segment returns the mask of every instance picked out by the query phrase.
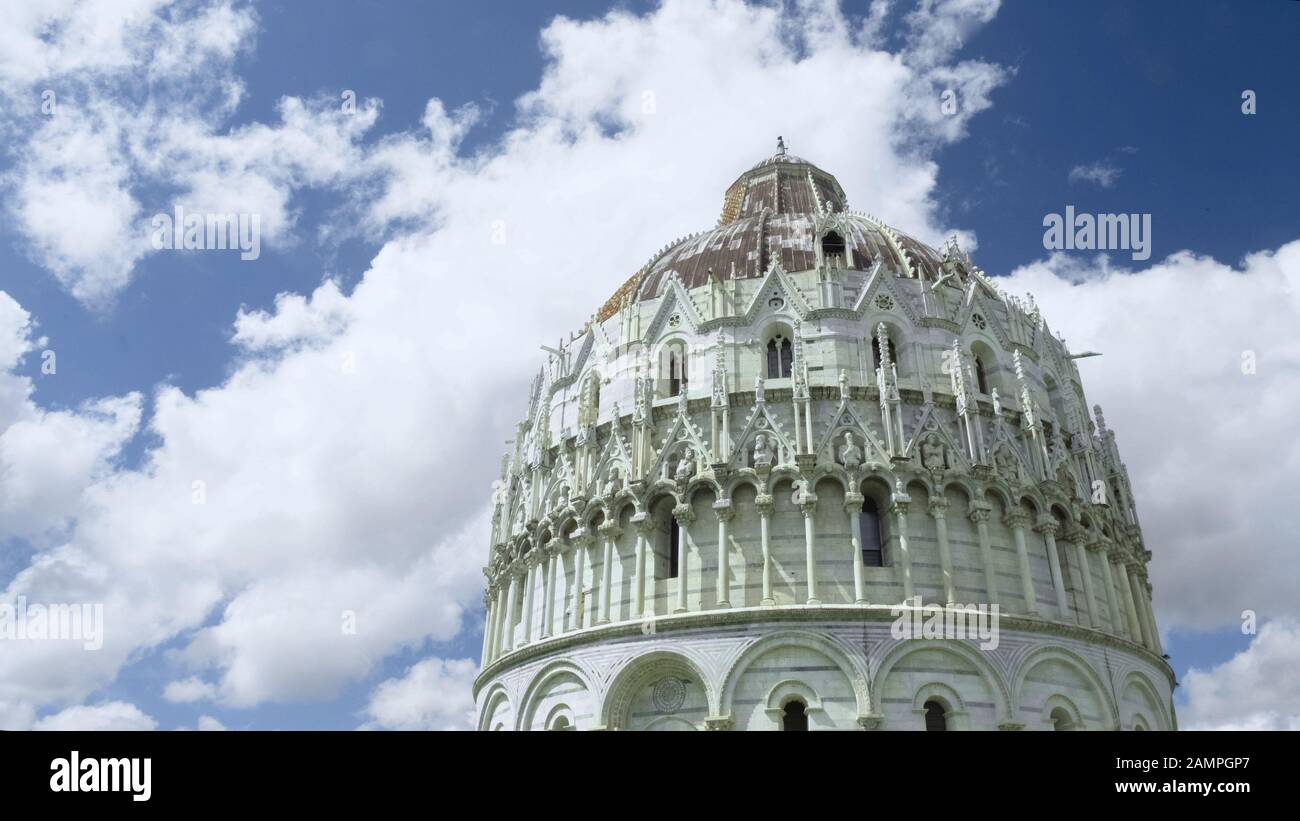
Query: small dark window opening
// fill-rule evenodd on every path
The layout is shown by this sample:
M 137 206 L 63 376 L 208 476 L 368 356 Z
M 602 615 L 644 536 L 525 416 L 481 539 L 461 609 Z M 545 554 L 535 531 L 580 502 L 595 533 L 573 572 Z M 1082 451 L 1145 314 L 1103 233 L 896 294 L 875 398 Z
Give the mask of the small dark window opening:
M 864 566 L 875 567 L 884 567 L 883 556 L 883 541 L 881 529 L 881 520 L 876 502 L 868 496 L 863 502 L 862 512 L 859 520 L 862 561 Z
M 770 339 L 767 348 L 767 378 L 771 379 L 782 378 L 790 378 L 792 371 L 792 344 L 789 339 L 779 335 Z
M 845 242 L 841 236 L 834 232 L 829 232 L 822 239 L 823 260 L 826 264 L 840 267 L 844 267 L 847 259 Z
M 677 578 L 679 574 L 679 549 L 681 541 L 680 528 L 676 520 L 670 520 L 669 529 L 669 578 Z
M 669 372 L 669 396 L 677 396 L 683 391 L 687 381 L 686 360 L 675 351 L 670 351 L 668 360 Z
M 872 347 L 874 368 L 879 369 L 881 366 L 881 354 L 880 350 L 879 337 L 872 336 Z M 892 339 L 889 339 L 888 345 L 891 361 L 897 366 L 898 360 L 895 344 Z
M 782 721 L 782 731 L 808 731 L 808 723 L 806 706 L 802 701 L 792 700 L 785 705 Z
M 982 359 L 975 356 L 975 371 L 979 392 L 985 395 L 989 393 L 985 369 Z
M 926 731 L 947 731 L 946 713 L 944 707 L 940 702 L 931 700 L 924 703 L 925 717 L 925 727 Z

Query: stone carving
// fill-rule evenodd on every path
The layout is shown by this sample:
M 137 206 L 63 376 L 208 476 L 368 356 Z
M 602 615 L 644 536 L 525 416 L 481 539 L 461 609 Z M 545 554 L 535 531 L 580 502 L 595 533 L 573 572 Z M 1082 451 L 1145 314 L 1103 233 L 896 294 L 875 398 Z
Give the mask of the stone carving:
M 617 467 L 612 467 L 602 488 L 601 495 L 605 497 L 612 497 L 621 484 L 621 478 Z
M 945 466 L 945 449 L 938 435 L 931 434 L 922 442 L 920 452 L 922 465 L 925 469 L 935 472 L 942 471 Z
M 1002 414 L 1002 408 L 998 390 L 996 387 L 992 389 L 991 398 L 994 417 L 1000 417 Z
M 863 450 L 856 444 L 852 433 L 846 431 L 844 435 L 844 444 L 839 451 L 839 460 L 844 467 L 851 472 L 855 471 L 861 466 L 863 459 Z
M 756 437 L 753 452 L 753 464 L 771 464 L 773 461 L 773 452 L 771 446 L 768 441 L 766 434 L 760 433 Z
M 994 453 L 994 461 L 997 472 L 1008 480 L 1013 480 L 1017 483 L 1023 483 L 1023 477 L 1020 464 L 1012 452 L 1010 447 L 1004 443 L 998 446 Z
M 694 451 L 690 446 L 684 449 L 682 457 L 679 460 L 676 467 L 674 476 L 676 480 L 681 483 L 689 482 L 694 475 L 696 470 L 694 455 Z
M 686 692 L 685 682 L 680 679 L 669 677 L 656 682 L 652 689 L 652 699 L 656 710 L 662 713 L 673 713 L 680 709 L 685 700 Z
M 845 400 L 849 399 L 850 393 L 849 382 L 847 374 L 844 370 L 840 370 L 838 378 L 838 381 L 841 399 Z
M 765 381 L 761 374 L 755 378 L 755 402 L 765 402 Z

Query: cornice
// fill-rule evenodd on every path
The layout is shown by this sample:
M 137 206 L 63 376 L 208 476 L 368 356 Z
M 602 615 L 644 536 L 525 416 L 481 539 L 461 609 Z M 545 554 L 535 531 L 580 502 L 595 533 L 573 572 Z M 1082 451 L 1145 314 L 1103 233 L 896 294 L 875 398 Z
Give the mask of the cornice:
M 654 635 L 712 627 L 810 622 L 893 622 L 899 605 L 817 604 L 790 605 L 731 608 L 654 616 Z M 488 681 L 509 669 L 563 650 L 644 635 L 642 619 L 595 626 L 560 636 L 539 640 L 515 649 L 483 667 L 473 683 L 474 699 Z M 1134 642 L 1093 628 L 1025 616 L 999 613 L 999 629 L 1067 638 L 1102 646 L 1140 658 L 1163 672 L 1172 688 L 1178 684 L 1173 669 L 1163 657 Z

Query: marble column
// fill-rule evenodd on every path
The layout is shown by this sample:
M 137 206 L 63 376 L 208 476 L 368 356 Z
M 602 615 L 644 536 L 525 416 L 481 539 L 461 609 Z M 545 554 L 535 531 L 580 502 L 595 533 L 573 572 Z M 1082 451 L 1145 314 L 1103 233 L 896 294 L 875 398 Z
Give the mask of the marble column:
M 729 523 L 733 517 L 734 512 L 729 501 L 721 500 L 712 505 L 718 518 L 718 567 L 716 600 L 719 608 L 730 608 L 729 596 L 730 592 L 729 545 L 728 537 Z
M 632 586 L 633 590 L 632 614 L 634 618 L 642 616 L 645 604 L 645 563 L 646 541 L 645 534 L 638 521 L 635 527 L 634 578 Z
M 1130 580 L 1127 561 L 1122 557 L 1117 564 L 1120 572 L 1121 590 L 1124 600 L 1129 626 L 1131 640 L 1139 644 L 1145 644 L 1142 628 L 1138 618 L 1132 586 Z
M 599 612 L 598 623 L 605 624 L 611 621 L 611 603 L 613 598 L 612 581 L 612 571 L 615 553 L 615 543 L 621 535 L 621 530 L 618 526 L 616 521 L 606 521 L 600 525 L 599 532 L 603 541 L 603 558 L 599 594 Z
M 687 612 L 689 608 L 688 601 L 689 556 L 693 545 L 689 529 L 695 520 L 695 513 L 689 505 L 684 504 L 674 507 L 673 515 L 678 525 L 679 536 L 676 547 L 677 553 L 677 577 L 676 604 L 672 612 L 679 613 Z
M 956 603 L 954 574 L 946 518 L 948 503 L 946 499 L 939 497 L 929 499 L 928 510 L 934 522 L 937 537 L 942 584 L 943 588 L 944 604 L 950 606 Z
M 1076 559 L 1083 581 L 1088 624 L 1095 629 L 1099 629 L 1101 624 L 1100 617 L 1097 606 L 1094 582 L 1088 557 L 1087 538 L 1086 536 L 1073 539 L 1075 547 Z
M 846 494 L 844 506 L 849 519 L 849 524 L 851 555 L 850 559 L 853 570 L 854 596 L 855 603 L 862 604 L 866 603 L 863 563 L 861 525 L 861 515 L 864 498 L 860 493 L 850 492 Z
M 636 528 L 637 541 L 636 554 L 636 580 L 634 596 L 634 615 L 641 618 L 653 615 L 653 599 L 648 597 L 648 590 L 652 592 L 653 574 L 653 547 L 651 540 L 654 536 L 654 521 L 644 514 L 639 514 L 632 518 Z
M 1025 613 L 1029 615 L 1038 616 L 1038 611 L 1032 573 L 1028 555 L 1025 534 L 1025 528 L 1029 521 L 1028 516 L 1020 512 L 1010 512 L 1004 518 L 1004 522 L 1012 531 L 1017 554 L 1022 591 L 1022 596 L 1025 603 Z
M 539 551 L 543 548 L 536 548 L 527 558 L 527 574 L 525 579 L 524 600 L 524 629 L 521 644 L 527 644 L 531 642 L 533 637 L 532 630 L 534 618 L 534 589 L 536 585 L 535 575 L 539 567 Z
M 772 496 L 767 494 L 759 494 L 756 499 L 756 506 L 760 515 L 760 543 L 763 563 L 762 570 L 762 594 L 761 605 L 766 606 L 771 606 L 775 604 L 772 592 L 772 563 L 770 539 L 770 521 L 774 508 L 774 501 Z
M 1148 620 L 1151 626 L 1151 635 L 1154 646 L 1154 652 L 1163 656 L 1163 650 L 1159 632 L 1154 615 L 1153 600 L 1153 589 L 1149 582 L 1144 580 L 1143 586 L 1144 602 L 1148 616 Z
M 907 513 L 911 498 L 904 495 L 900 498 L 896 498 L 891 507 L 891 511 L 894 515 L 898 542 L 898 549 L 897 563 L 900 583 L 903 589 L 903 599 L 905 603 L 911 604 L 914 597 L 914 593 L 911 569 L 911 558 L 908 543 L 907 520 Z
M 554 613 L 555 607 L 557 566 L 561 561 L 559 549 L 561 542 L 553 541 L 546 547 L 545 563 L 542 569 L 544 574 L 543 581 L 543 593 L 544 599 L 541 638 L 548 638 L 554 634 Z
M 984 570 L 987 600 L 991 604 L 1000 605 L 999 600 L 1000 594 L 998 586 L 991 542 L 988 530 L 988 521 L 990 514 L 990 509 L 987 503 L 972 502 L 969 517 L 976 527 L 982 563 Z
M 1059 530 L 1059 526 L 1055 519 L 1050 516 L 1043 516 L 1038 522 L 1035 530 L 1042 535 L 1049 561 L 1050 572 L 1060 621 L 1067 621 L 1071 620 L 1056 539 L 1056 535 Z
M 494 660 L 501 655 L 502 647 L 503 621 L 509 619 L 509 614 L 507 598 L 507 591 L 510 585 L 510 577 L 503 573 L 498 580 L 497 604 L 495 610 L 493 625 L 493 635 L 491 645 L 491 656 Z
M 1149 604 L 1149 596 L 1145 574 L 1145 570 L 1139 563 L 1131 576 L 1135 588 L 1136 604 L 1144 632 L 1145 644 L 1148 648 L 1157 654 L 1161 653 L 1160 645 L 1154 621 L 1153 613 Z
M 484 666 L 490 661 L 490 650 L 494 612 L 494 598 L 493 591 L 490 587 L 485 593 L 483 601 L 485 613 L 484 620 L 483 639 L 480 658 Z
M 1103 573 L 1103 583 L 1105 588 L 1107 605 L 1110 617 L 1111 632 L 1117 635 L 1123 636 L 1127 634 L 1124 624 L 1119 601 L 1115 587 L 1114 569 L 1110 558 L 1112 550 L 1110 545 L 1105 543 L 1099 543 L 1098 556 L 1102 563 Z
M 807 604 L 811 605 L 820 604 L 817 594 L 815 521 L 816 497 L 813 493 L 804 493 L 800 507 L 804 521 L 807 585 Z
M 509 571 L 509 586 L 506 611 L 504 615 L 502 635 L 501 641 L 503 652 L 510 652 L 514 647 L 514 615 L 518 600 L 519 574 L 517 567 L 511 567 Z
M 593 540 L 585 528 L 574 533 L 571 537 L 574 553 L 574 579 L 571 602 L 571 621 L 568 630 L 583 630 L 587 604 L 584 600 L 584 578 L 587 562 L 587 554 Z

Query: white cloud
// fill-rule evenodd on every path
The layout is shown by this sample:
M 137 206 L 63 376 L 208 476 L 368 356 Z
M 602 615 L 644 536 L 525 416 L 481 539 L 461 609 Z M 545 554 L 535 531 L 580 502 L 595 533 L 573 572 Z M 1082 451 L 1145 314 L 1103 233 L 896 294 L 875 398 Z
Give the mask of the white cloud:
M 1300 621 L 1285 619 L 1264 624 L 1247 649 L 1208 671 L 1191 669 L 1181 682 L 1186 694 L 1186 705 L 1178 708 L 1180 728 L 1191 730 L 1300 730 Z
M 176 204 L 193 214 L 246 214 L 258 216 L 263 240 L 283 249 L 297 241 L 295 196 L 303 189 L 349 181 L 361 163 L 355 144 L 378 118 L 377 103 L 361 101 L 354 112 L 344 112 L 338 99 L 303 100 L 287 96 L 278 103 L 279 123 L 226 127 L 243 94 L 242 82 L 233 74 L 234 57 L 252 42 L 256 17 L 246 4 L 215 0 L 181 4 L 150 0 L 94 0 L 82 3 L 55 2 L 38 11 L 21 2 L 8 13 L 0 43 L 12 48 L 9 59 L 0 58 L 0 134 L 9 138 L 13 166 L 0 180 L 16 232 L 25 239 L 27 252 L 82 302 L 104 310 L 130 281 L 137 263 L 153 252 L 150 221 L 156 213 L 172 214 Z M 140 94 L 141 76 L 148 76 L 151 94 Z
M 140 425 L 141 397 L 137 394 L 86 402 L 76 410 L 44 411 L 32 401 L 32 378 L 15 373 L 23 359 L 35 351 L 30 315 L 5 292 L 0 291 L 0 538 L 15 536 L 38 540 L 64 527 L 79 505 L 84 491 L 95 481 L 111 474 L 113 461 Z M 57 349 L 52 359 L 42 357 L 41 363 L 52 362 L 55 372 L 41 378 L 57 379 Z
M 1111 188 L 1122 174 L 1122 170 L 1109 161 L 1101 160 L 1089 164 L 1074 166 L 1069 173 L 1068 178 L 1071 183 L 1080 182 L 1090 182 L 1098 185 L 1103 188 Z
M 589 22 L 558 20 L 542 34 L 548 63 L 538 88 L 519 100 L 517 124 L 497 145 L 466 158 L 458 145 L 476 113 L 430 103 L 420 134 L 398 134 L 350 154 L 365 121 L 354 126 L 282 106 L 283 127 L 250 126 L 217 139 L 202 128 L 165 139 L 191 180 L 194 167 L 232 175 L 232 189 L 293 215 L 277 193 L 298 184 L 344 185 L 351 175 L 374 183 L 349 191 L 358 226 L 393 233 L 360 282 L 348 295 L 328 280 L 310 296 L 283 295 L 272 311 L 242 310 L 231 328 L 237 363 L 226 382 L 191 396 L 165 385 L 156 392 L 149 431 L 155 441 L 139 469 L 103 475 L 79 497 L 75 528 L 63 542 L 39 554 L 8 586 L 35 599 L 104 602 L 105 648 L 92 654 L 46 643 L 18 645 L 0 658 L 0 698 L 18 716 L 23 706 L 84 700 L 149 648 L 180 639 L 179 660 L 215 688 L 212 699 L 226 707 L 330 698 L 395 651 L 455 638 L 481 595 L 490 488 L 502 446 L 525 409 L 536 344 L 581 325 L 634 269 L 672 237 L 714 225 L 725 187 L 785 135 L 795 151 L 835 172 L 855 203 L 932 242 L 950 230 L 934 219 L 936 167 L 927 147 L 955 137 L 977 103 L 925 130 L 935 99 L 930 78 L 945 66 L 930 60 L 922 70 L 859 39 L 828 4 L 805 4 L 803 17 L 778 8 L 674 1 L 643 17 L 620 12 Z M 975 101 L 1002 76 L 998 68 L 968 61 L 959 70 Z M 339 156 L 308 159 L 307 144 L 320 139 Z M 438 681 L 469 680 L 468 671 L 446 666 Z M 376 702 L 375 721 L 386 715 L 394 697 Z M 507 231 L 504 245 L 491 242 L 497 225 Z M 206 498 L 194 503 L 196 481 Z
M 189 703 L 204 700 L 210 700 L 215 696 L 216 688 L 210 683 L 203 680 L 196 676 L 192 676 L 186 679 L 169 682 L 164 689 L 163 697 L 170 702 L 179 703 Z
M 369 729 L 410 730 L 469 730 L 475 727 L 475 705 L 471 694 L 472 684 L 477 672 L 477 665 L 469 659 L 453 660 L 430 658 L 409 667 L 402 677 L 390 679 L 377 686 L 366 709 L 369 720 L 362 728 Z
M 200 731 L 223 731 L 227 729 L 219 720 L 210 716 L 204 715 L 199 717 L 196 728 Z
M 90 706 L 73 706 L 34 722 L 32 729 L 40 731 L 147 731 L 156 729 L 157 722 L 134 705 L 120 701 L 112 701 Z
M 1242 610 L 1255 610 L 1263 620 L 1300 615 L 1295 594 L 1295 573 L 1278 572 L 1294 563 L 1295 529 L 1285 512 L 1293 508 L 1294 478 L 1300 474 L 1300 439 L 1295 436 L 1295 408 L 1300 406 L 1300 339 L 1294 328 L 1300 312 L 1300 240 L 1274 251 L 1250 254 L 1238 269 L 1183 251 L 1135 273 L 1111 268 L 1104 258 L 1090 262 L 1061 255 L 1018 269 L 1002 285 L 1012 293 L 1033 292 L 1052 331 L 1063 333 L 1074 351 L 1102 351 L 1104 357 L 1078 361 L 1089 402 L 1102 405 L 1131 475 L 1146 545 L 1153 555 L 1150 571 L 1161 628 L 1210 628 L 1238 622 Z M 1242 372 L 1249 356 L 1257 360 L 1254 374 Z

